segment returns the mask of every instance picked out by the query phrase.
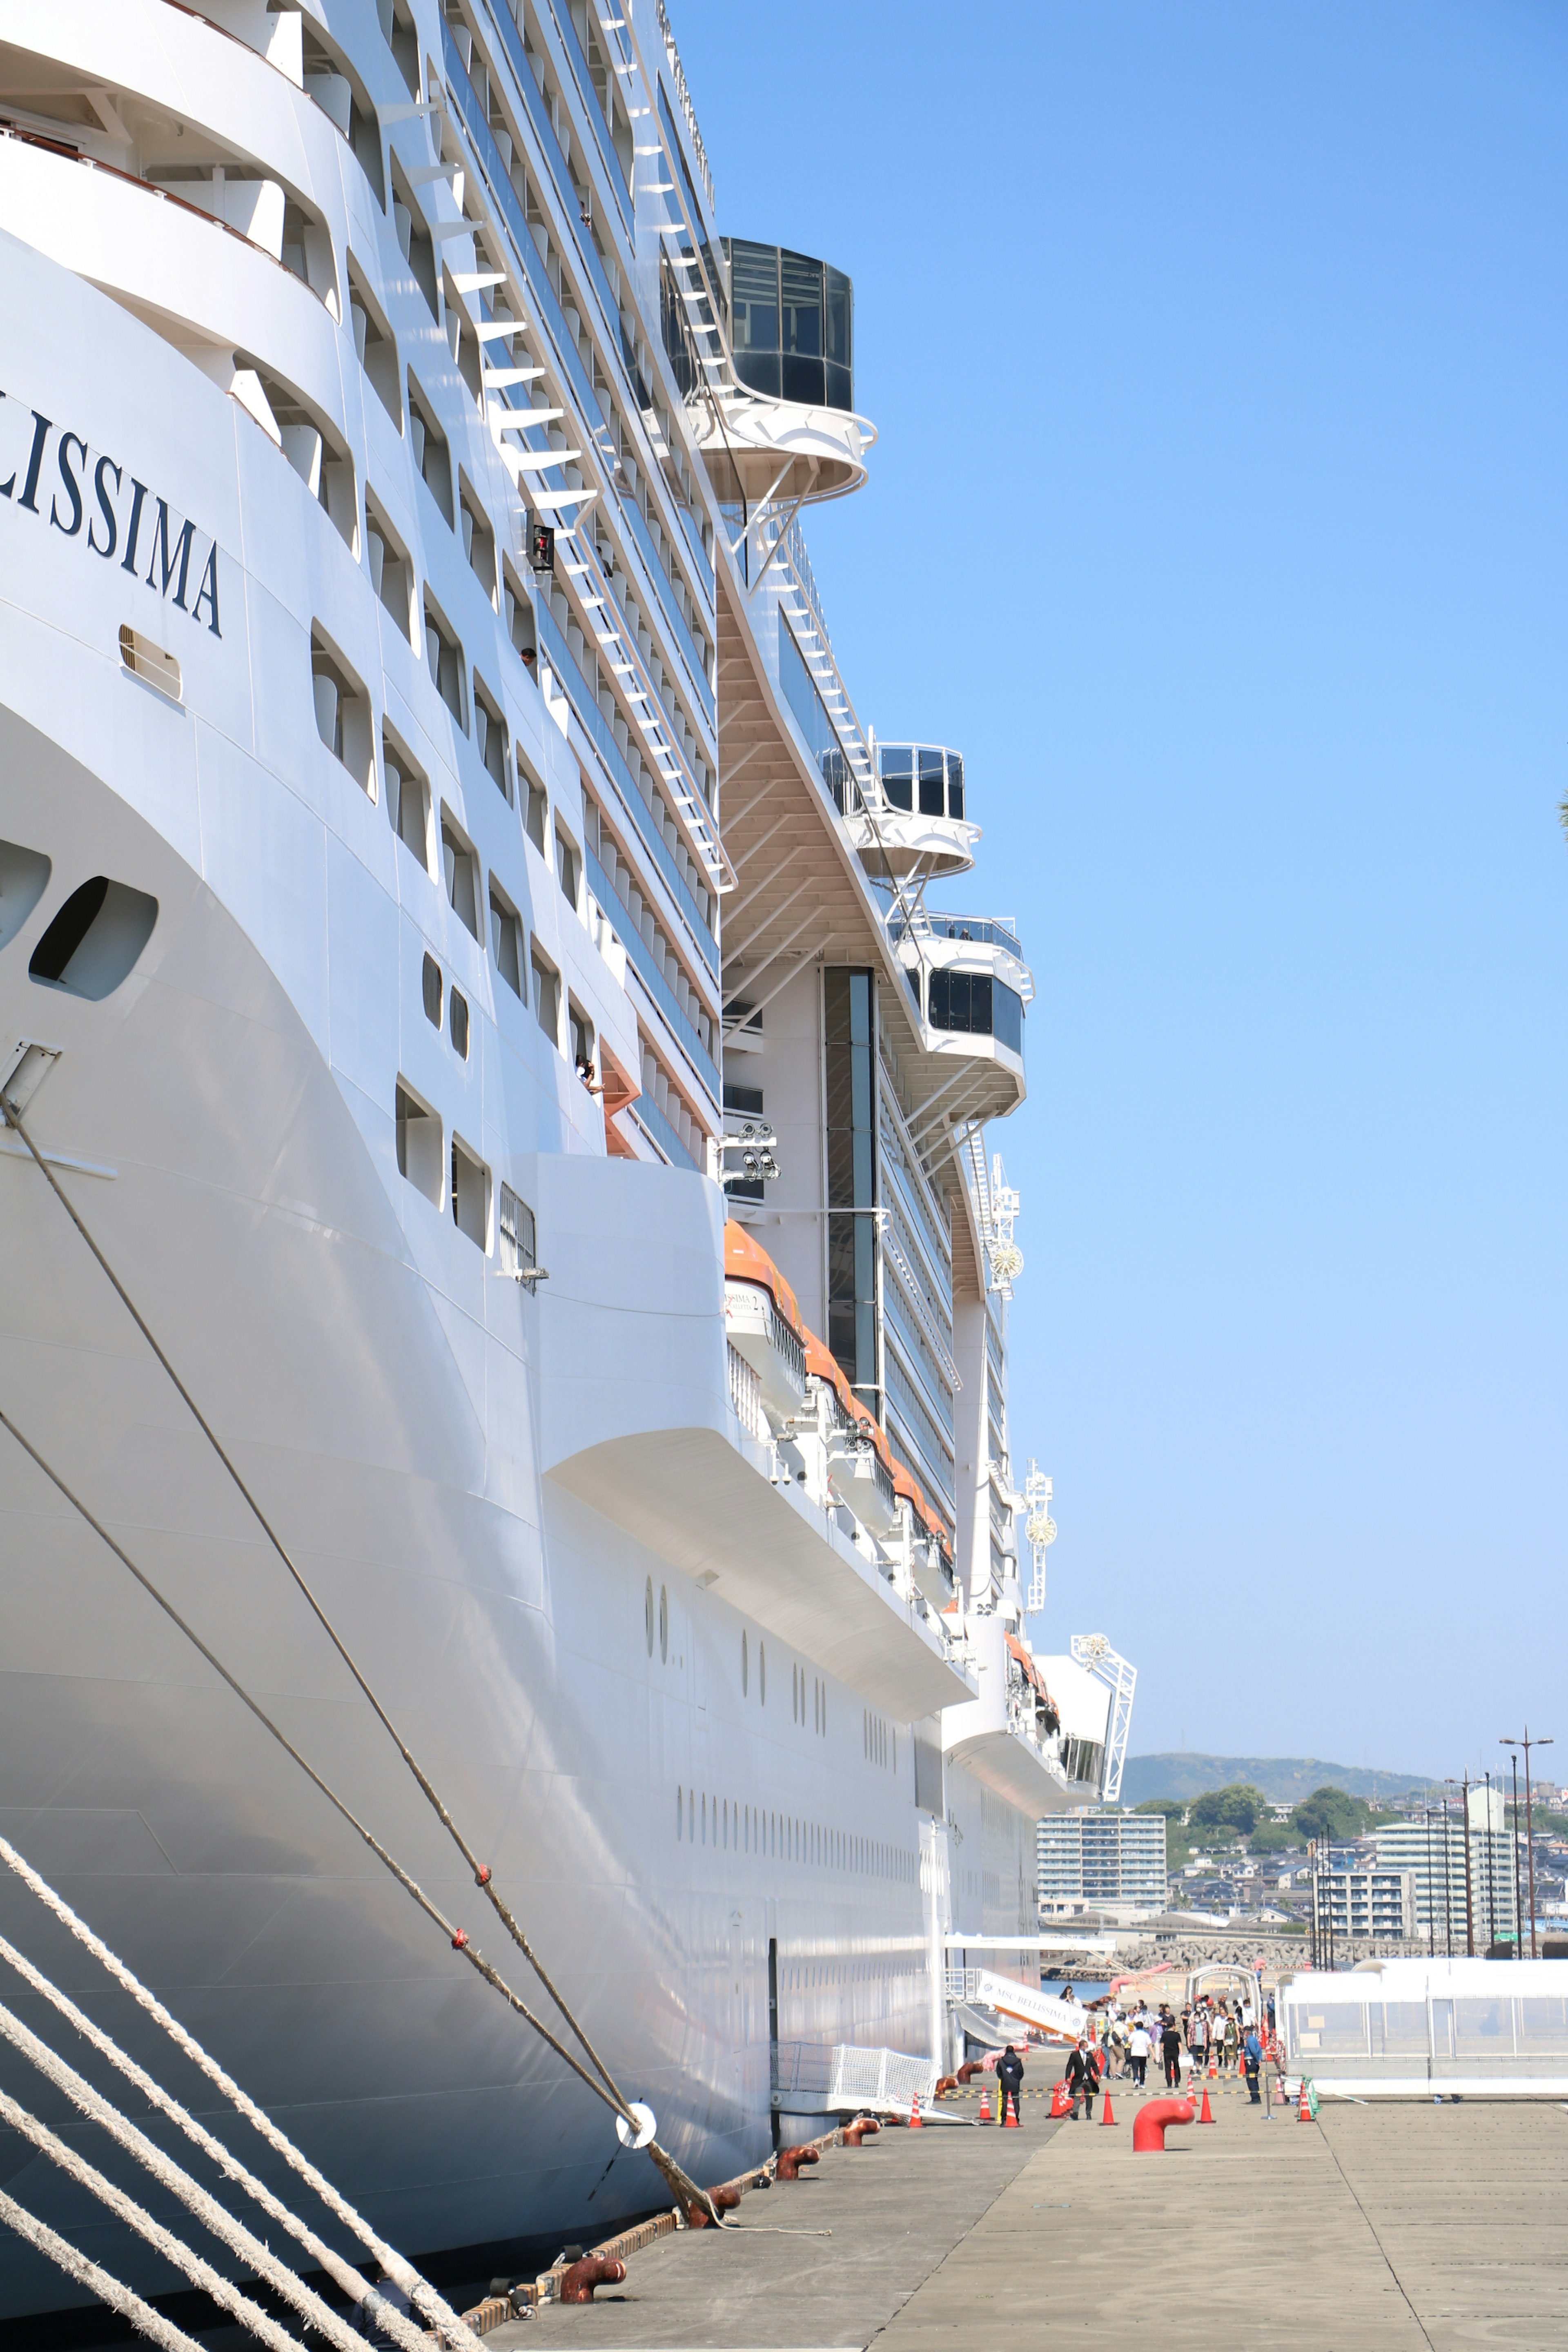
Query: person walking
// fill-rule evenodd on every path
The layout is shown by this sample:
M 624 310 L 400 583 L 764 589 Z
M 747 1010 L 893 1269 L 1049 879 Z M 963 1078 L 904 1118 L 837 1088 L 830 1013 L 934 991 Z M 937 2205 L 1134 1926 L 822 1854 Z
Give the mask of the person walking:
M 1141 2016 L 1133 2027 L 1130 2040 L 1130 2060 L 1133 2083 L 1140 2089 L 1146 2087 L 1146 2072 L 1151 2045 L 1151 2037 L 1146 2024 Z
M 1194 2005 L 1189 2026 L 1189 2046 L 1194 2075 L 1201 2075 L 1205 2068 L 1207 2033 L 1207 2023 L 1205 2011 L 1200 2002 Z
M 1259 2089 L 1259 2074 L 1262 2060 L 1262 2046 L 1255 2027 L 1249 2027 L 1242 2046 L 1243 2061 L 1250 2104 L 1262 2105 Z
M 1173 2090 L 1179 2087 L 1180 2072 L 1181 2037 L 1173 2017 L 1167 2008 L 1163 2013 L 1162 2049 L 1163 2058 L 1165 2081 L 1168 2087 Z
M 1066 2071 L 1066 2078 L 1072 2095 L 1071 2119 L 1078 2120 L 1079 2100 L 1081 2099 L 1089 2121 L 1093 2121 L 1093 2101 L 1100 2085 L 1100 2072 L 1092 2047 L 1081 2038 L 1069 2055 Z
M 1006 2102 L 1010 2097 L 1014 2103 L 1014 2112 L 1021 2124 L 1021 2108 L 1019 2105 L 1025 2065 L 1010 2043 L 995 2065 L 999 2089 L 998 2125 L 1005 2123 L 1006 2116 Z
M 1240 2032 L 1237 2016 L 1227 2008 L 1223 2025 L 1225 2055 L 1224 2063 L 1226 2072 L 1234 2074 L 1237 2070 L 1240 2041 Z

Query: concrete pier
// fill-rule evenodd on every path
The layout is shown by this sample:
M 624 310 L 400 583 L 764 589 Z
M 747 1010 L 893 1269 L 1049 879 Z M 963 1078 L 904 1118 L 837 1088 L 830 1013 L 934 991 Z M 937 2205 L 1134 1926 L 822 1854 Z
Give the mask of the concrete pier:
M 1045 2334 L 1114 2352 L 1197 2351 L 1469 2352 L 1479 2344 L 1512 2352 L 1563 2352 L 1568 2346 L 1568 2112 L 1526 2103 L 1326 2107 L 1315 2126 L 1277 2108 L 1270 2118 L 1226 2091 L 1215 2100 L 1215 2126 L 1172 2131 L 1165 2157 L 1132 2155 L 1133 2099 L 1114 2094 L 1118 2125 L 1049 2124 L 1030 2102 L 1024 2130 L 889 2130 L 861 2151 L 831 2150 L 810 2180 L 746 2196 L 735 2231 L 679 2234 L 632 2258 L 626 2282 L 591 2310 L 546 2305 L 531 2323 L 504 2326 L 488 2339 L 496 2348 L 601 2344 L 621 2352 L 803 2352 L 875 2345 L 878 2352 L 1037 2352 Z

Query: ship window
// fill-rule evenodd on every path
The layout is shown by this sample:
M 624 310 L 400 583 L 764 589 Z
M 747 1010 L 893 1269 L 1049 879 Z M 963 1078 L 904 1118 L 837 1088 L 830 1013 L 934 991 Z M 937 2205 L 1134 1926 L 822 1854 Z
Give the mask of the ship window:
M 438 317 L 438 299 L 434 242 L 395 159 L 392 170 L 394 225 L 399 248 L 434 318 Z M 451 520 L 449 505 L 447 519 Z
M 541 1029 L 552 1045 L 560 1046 L 560 976 L 544 958 L 536 942 L 531 952 L 532 982 L 535 1010 Z
M 418 99 L 419 90 L 418 37 L 406 0 L 381 0 L 377 11 L 383 31 L 411 98 Z
M 475 677 L 475 733 L 477 746 L 486 772 L 509 804 L 513 797 L 508 751 L 508 730 L 496 703 L 476 671 Z
M 668 1663 L 668 1588 L 661 1585 L 659 1597 L 658 1618 L 659 1645 L 661 1663 Z
M 452 1217 L 458 1230 L 482 1250 L 488 1250 L 489 1209 L 490 1178 L 489 1170 L 454 1135 L 451 1154 Z
M 366 492 L 366 560 L 374 592 L 392 618 L 401 636 L 414 643 L 413 566 L 375 498 Z
M 692 1792 L 688 1790 L 688 1838 L 689 1843 L 694 1834 L 695 1825 L 695 1800 Z
M 536 626 L 533 604 L 510 562 L 502 557 L 502 613 L 508 637 L 531 677 L 537 677 Z
M 375 788 L 373 715 L 368 695 L 319 626 L 311 625 L 311 681 L 316 729 L 324 745 L 345 767 L 357 784 L 374 799 Z
M 526 1001 L 522 921 L 491 877 L 489 890 L 490 941 L 497 971 L 509 987 Z
M 395 1090 L 396 1157 L 399 1172 L 438 1209 L 442 1203 L 444 1176 L 441 1122 L 437 1115 L 399 1079 Z
M 444 805 L 440 825 L 445 889 L 448 903 L 472 938 L 479 939 L 477 860 L 470 846 L 458 831 Z
M 525 828 L 528 838 L 542 857 L 545 853 L 547 817 L 547 797 L 544 786 L 528 767 L 521 753 L 517 756 L 521 786 L 526 791 Z
M 468 1055 L 469 1040 L 469 1013 L 467 1000 L 459 991 L 453 987 L 449 996 L 448 1026 L 451 1042 L 459 1057 L 466 1060 Z
M 428 871 L 429 795 L 427 783 L 415 762 L 388 730 L 383 730 L 383 766 L 388 816 L 395 835 L 410 852 L 422 869 Z
M 51 861 L 46 855 L 8 841 L 0 841 L 0 948 L 15 938 L 42 897 L 51 873 Z
M 678 1787 L 676 1811 L 676 1822 L 678 1842 L 683 1838 L 683 1821 L 684 1791 Z
M 883 746 L 879 753 L 884 796 L 890 806 L 907 812 L 913 811 L 913 753 L 909 748 Z
M 759 1671 L 759 1703 L 765 1706 L 766 1695 L 765 1645 L 760 1642 L 758 1664 Z
M 426 656 L 431 681 L 459 728 L 467 730 L 464 686 L 465 663 L 461 649 L 426 589 L 424 615 Z
M 443 982 L 439 964 L 427 951 L 424 954 L 422 978 L 423 1006 L 426 1019 L 437 1029 L 441 1026 L 443 1003 Z
M 564 831 L 558 824 L 555 838 L 557 876 L 563 895 L 575 911 L 578 906 L 578 889 L 580 867 L 580 856 L 575 845 Z
M 79 886 L 65 901 L 43 933 L 28 965 L 30 979 L 94 1003 L 107 997 L 130 974 L 153 931 L 159 909 L 156 898 L 100 875 Z
M 492 609 L 498 605 L 495 540 L 483 504 L 464 473 L 459 469 L 459 518 L 465 554 Z
M 919 755 L 920 784 L 920 811 L 921 814 L 942 816 L 945 814 L 944 801 L 943 758 L 941 751 L 921 751 Z
M 652 1582 L 650 1577 L 646 1580 L 645 1598 L 645 1622 L 647 1651 L 650 1659 L 653 1654 L 655 1632 L 655 1610 Z
M 964 817 L 964 793 L 963 760 L 958 754 L 949 753 L 948 758 L 948 814 L 951 819 L 961 820 Z
M 119 644 L 122 664 L 134 676 L 153 687 L 177 703 L 182 700 L 183 688 L 180 665 L 175 657 L 128 625 L 122 624 L 119 632 Z
M 349 257 L 350 319 L 356 352 L 368 381 L 400 433 L 403 425 L 402 387 L 395 339 L 351 250 Z
M 511 1276 L 537 1265 L 535 1213 L 505 1183 L 500 1186 L 498 1214 L 500 1272 Z M 649 1650 L 651 1655 L 651 1582 L 649 1606 L 650 1616 Z
M 707 1808 L 708 1801 L 705 1791 L 701 1800 L 701 1842 L 705 1846 L 707 1843 Z
M 449 528 L 455 523 L 450 456 L 447 439 L 435 417 L 434 413 L 411 372 L 407 378 L 410 444 L 416 470 L 425 482 Z

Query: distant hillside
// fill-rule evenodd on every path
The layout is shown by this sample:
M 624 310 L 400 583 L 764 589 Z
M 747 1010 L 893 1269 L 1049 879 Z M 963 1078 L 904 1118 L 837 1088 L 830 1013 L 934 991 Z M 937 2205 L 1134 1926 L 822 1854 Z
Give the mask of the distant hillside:
M 1191 1799 L 1210 1790 L 1245 1781 L 1262 1790 L 1272 1802 L 1295 1804 L 1323 1785 L 1334 1785 L 1350 1795 L 1371 1801 L 1400 1795 L 1426 1785 L 1426 1777 L 1415 1772 L 1396 1772 L 1350 1767 L 1325 1759 L 1237 1757 L 1193 1753 L 1168 1753 L 1130 1758 L 1124 1767 L 1121 1801 L 1125 1805 L 1135 1805 L 1152 1798 Z

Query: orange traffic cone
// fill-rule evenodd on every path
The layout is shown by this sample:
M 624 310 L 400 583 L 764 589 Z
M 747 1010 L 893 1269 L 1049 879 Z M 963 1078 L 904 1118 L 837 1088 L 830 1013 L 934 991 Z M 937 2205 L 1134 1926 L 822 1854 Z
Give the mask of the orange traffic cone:
M 1005 2094 L 1003 2123 L 1005 2128 L 1017 2129 L 1021 2128 L 1018 2119 L 1016 2094 Z
M 1307 2084 L 1303 2077 L 1298 2112 L 1298 2120 L 1301 2122 L 1311 2122 L 1312 2117 Z
M 993 2120 L 989 2097 L 988 2085 L 983 2084 L 978 2122 L 989 2125 Z
M 920 2111 L 919 2093 L 912 2095 L 910 2115 L 909 2120 L 909 2128 L 924 2128 L 923 2123 Z
M 1197 2120 L 1199 2124 L 1213 2124 L 1215 2120 L 1212 2114 L 1208 2091 L 1206 2085 L 1203 2091 L 1201 2108 Z
M 1112 2126 L 1115 2121 L 1110 2095 L 1107 2093 L 1104 2098 L 1103 2109 L 1101 2122 L 1102 2126 Z
M 1209 2080 L 1214 2080 L 1217 2078 L 1217 2064 L 1215 2059 L 1211 2055 L 1207 2072 Z

